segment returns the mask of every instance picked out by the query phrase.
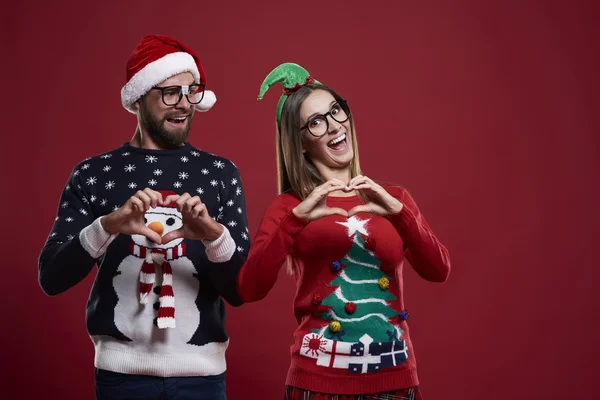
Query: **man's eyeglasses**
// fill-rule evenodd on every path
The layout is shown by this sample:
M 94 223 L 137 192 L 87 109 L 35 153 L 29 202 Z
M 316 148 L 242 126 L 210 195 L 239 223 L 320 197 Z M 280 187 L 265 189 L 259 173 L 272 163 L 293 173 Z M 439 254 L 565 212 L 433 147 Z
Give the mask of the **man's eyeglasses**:
M 327 116 L 329 116 L 335 121 L 339 123 L 345 122 L 349 119 L 350 111 L 346 101 L 345 100 L 341 100 L 332 105 L 330 111 L 324 114 L 318 114 L 308 119 L 304 126 L 302 126 L 301 131 L 307 129 L 312 136 L 321 137 L 329 131 L 329 122 Z
M 204 96 L 205 85 L 201 84 L 193 84 L 191 85 L 172 86 L 160 87 L 152 87 L 151 90 L 160 90 L 162 94 L 162 100 L 165 105 L 172 106 L 178 105 L 184 94 L 190 104 L 199 104 L 202 100 Z

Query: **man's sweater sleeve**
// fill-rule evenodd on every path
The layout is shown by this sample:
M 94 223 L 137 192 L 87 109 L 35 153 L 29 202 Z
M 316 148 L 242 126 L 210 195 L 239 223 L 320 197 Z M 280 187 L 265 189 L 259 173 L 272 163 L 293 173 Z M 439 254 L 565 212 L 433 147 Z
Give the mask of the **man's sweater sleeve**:
M 53 227 L 39 257 L 38 270 L 38 280 L 43 291 L 49 295 L 55 295 L 63 292 L 72 287 L 85 278 L 94 266 L 97 258 L 102 254 L 103 250 L 114 237 L 103 231 L 98 220 L 94 223 L 94 218 L 88 197 L 85 191 L 85 184 L 81 178 L 80 171 L 75 168 L 66 185 L 61 196 L 57 214 Z M 98 251 L 93 258 L 91 251 L 95 246 Z
M 204 241 L 208 258 L 210 262 L 208 271 L 212 284 L 221 296 L 232 306 L 239 306 L 243 303 L 236 290 L 236 282 L 237 276 L 247 256 L 250 245 L 247 222 L 245 198 L 239 170 L 233 166 L 233 172 L 227 179 L 220 183 L 224 189 L 220 197 L 219 215 L 215 216 L 216 221 L 222 224 L 225 229 L 221 237 L 212 242 Z
M 408 191 L 400 188 L 392 188 L 389 193 L 393 195 L 403 204 L 402 210 L 398 213 L 388 217 L 404 241 L 406 248 L 405 255 L 407 259 L 416 272 L 424 279 L 435 282 L 444 282 L 448 277 L 451 267 L 449 255 L 447 250 L 434 234 Z
M 308 222 L 296 217 L 281 195 L 271 204 L 264 215 L 247 259 L 238 277 L 237 285 L 240 296 L 245 302 L 251 302 L 263 299 L 273 287 L 277 279 L 280 268 L 286 260 L 287 256 L 291 254 L 296 237 Z

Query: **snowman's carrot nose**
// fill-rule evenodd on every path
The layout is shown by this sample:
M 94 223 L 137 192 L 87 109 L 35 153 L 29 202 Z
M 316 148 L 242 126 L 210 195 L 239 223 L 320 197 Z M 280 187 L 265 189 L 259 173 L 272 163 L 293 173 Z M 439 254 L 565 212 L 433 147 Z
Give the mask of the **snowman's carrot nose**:
M 160 222 L 154 221 L 155 222 L 151 222 L 148 226 L 148 228 L 162 236 L 162 235 L 164 231 L 164 227 Z

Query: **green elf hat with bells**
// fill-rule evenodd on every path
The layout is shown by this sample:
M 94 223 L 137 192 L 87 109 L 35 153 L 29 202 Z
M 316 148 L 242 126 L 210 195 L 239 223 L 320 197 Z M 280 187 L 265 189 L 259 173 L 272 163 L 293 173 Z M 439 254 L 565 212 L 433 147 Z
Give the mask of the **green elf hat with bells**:
M 269 73 L 261 85 L 258 100 L 261 100 L 268 89 L 273 85 L 277 83 L 282 83 L 284 89 L 277 106 L 277 112 L 276 116 L 277 120 L 277 126 L 280 126 L 281 117 L 284 103 L 290 95 L 305 85 L 312 83 L 320 83 L 310 76 L 309 72 L 299 65 L 292 63 L 283 63 L 278 66 Z

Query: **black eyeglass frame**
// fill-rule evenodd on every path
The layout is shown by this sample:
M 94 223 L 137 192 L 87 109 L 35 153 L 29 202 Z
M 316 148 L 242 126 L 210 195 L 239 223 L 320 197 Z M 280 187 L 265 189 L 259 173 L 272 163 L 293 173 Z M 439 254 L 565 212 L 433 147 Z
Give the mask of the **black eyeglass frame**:
M 329 121 L 327 117 L 329 116 L 335 121 L 339 123 L 344 123 L 350 118 L 351 114 L 350 109 L 348 105 L 346 100 L 340 99 L 333 104 L 328 112 L 324 114 L 318 114 L 313 116 L 301 127 L 300 131 L 307 129 L 310 134 L 315 137 L 319 138 L 325 135 L 329 130 Z M 311 121 L 319 117 L 323 118 L 326 124 L 326 128 L 324 133 L 320 135 L 317 135 L 312 132 L 308 126 Z M 342 120 L 337 120 L 332 113 L 332 109 L 338 104 L 346 114 L 346 119 Z
M 180 103 L 183 97 L 183 88 L 187 88 L 186 89 L 188 93 L 185 94 L 186 98 L 190 104 L 199 104 L 203 99 L 205 92 L 206 85 L 200 84 L 195 83 L 190 85 L 176 85 L 161 87 L 153 87 L 149 90 L 161 90 L 161 98 L 163 102 L 166 106 L 175 106 Z M 165 91 L 170 89 L 174 89 L 179 88 L 179 96 L 177 102 L 173 104 L 168 104 L 165 100 Z M 189 93 L 191 87 L 196 87 L 201 88 L 201 95 L 198 100 L 191 101 Z

